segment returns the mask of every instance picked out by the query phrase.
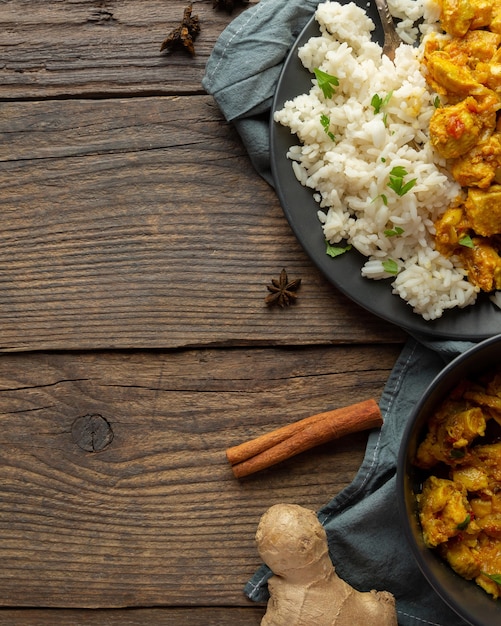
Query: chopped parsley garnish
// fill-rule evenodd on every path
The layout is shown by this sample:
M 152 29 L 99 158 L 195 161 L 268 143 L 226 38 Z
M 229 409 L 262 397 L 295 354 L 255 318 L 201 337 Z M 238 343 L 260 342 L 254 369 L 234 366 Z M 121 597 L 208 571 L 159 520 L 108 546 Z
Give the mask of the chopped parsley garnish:
M 321 114 L 320 121 L 321 124 L 325 132 L 332 141 L 335 141 L 335 136 L 330 130 L 329 132 L 330 121 L 330 117 L 324 114 Z
M 338 86 L 339 82 L 338 78 L 327 73 L 315 67 L 313 71 L 317 80 L 318 85 L 322 91 L 325 98 L 331 98 L 335 91 L 334 86 Z
M 464 457 L 465 455 L 465 450 L 463 449 L 452 449 L 449 455 L 451 459 L 459 459 Z
M 334 258 L 341 255 L 350 250 L 351 250 L 352 246 L 349 244 L 344 247 L 339 246 L 335 246 L 326 241 L 326 254 Z
M 441 101 L 439 96 L 437 95 L 434 100 L 433 105 L 436 108 L 440 108 L 441 105 Z
M 459 239 L 458 243 L 461 245 L 465 247 L 472 248 L 472 250 L 475 246 L 474 243 L 472 239 L 469 235 L 467 235 Z
M 457 529 L 461 531 L 466 530 L 469 525 L 471 520 L 471 516 L 468 514 L 465 519 L 461 523 L 457 525 Z
M 392 96 L 393 92 L 391 91 L 383 98 L 376 94 L 375 93 L 371 100 L 371 105 L 374 109 L 374 113 L 376 114 L 380 113 L 383 108 L 387 105 L 390 100 Z M 387 113 L 383 113 L 383 122 L 385 127 L 387 127 Z
M 388 200 L 386 195 L 385 194 L 381 194 L 377 196 L 371 201 L 373 203 L 377 201 L 379 199 L 381 199 L 382 203 L 386 206 L 388 206 Z
M 501 585 L 501 574 L 487 574 L 486 572 L 482 572 L 483 576 L 484 575 L 495 582 L 496 584 Z
M 401 196 L 405 195 L 409 190 L 413 188 L 417 181 L 417 179 L 412 179 L 405 183 L 404 182 L 404 178 L 408 173 L 403 166 L 395 166 L 391 171 L 389 175 L 389 181 L 387 185 L 389 187 L 398 195 Z
M 397 262 L 392 259 L 388 259 L 382 263 L 383 268 L 385 272 L 395 275 L 398 274 L 399 268 Z
M 391 91 L 383 98 L 378 95 L 379 94 L 374 94 L 371 100 L 371 105 L 374 109 L 375 114 L 380 113 L 382 108 L 387 105 L 392 96 L 393 92 Z
M 404 231 L 405 230 L 398 226 L 396 226 L 392 229 L 389 229 L 384 231 L 384 235 L 388 237 L 392 237 L 397 236 L 403 234 Z

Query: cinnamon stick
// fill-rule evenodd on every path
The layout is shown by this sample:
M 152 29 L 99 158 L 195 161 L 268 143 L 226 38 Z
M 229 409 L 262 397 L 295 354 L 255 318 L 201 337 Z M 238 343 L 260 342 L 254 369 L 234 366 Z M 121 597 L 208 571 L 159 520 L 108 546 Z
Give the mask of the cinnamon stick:
M 371 399 L 345 407 L 314 415 L 283 427 L 241 444 L 227 449 L 226 455 L 235 477 L 240 478 L 264 469 L 314 447 L 352 433 L 381 426 L 383 422 L 379 407 L 375 400 Z

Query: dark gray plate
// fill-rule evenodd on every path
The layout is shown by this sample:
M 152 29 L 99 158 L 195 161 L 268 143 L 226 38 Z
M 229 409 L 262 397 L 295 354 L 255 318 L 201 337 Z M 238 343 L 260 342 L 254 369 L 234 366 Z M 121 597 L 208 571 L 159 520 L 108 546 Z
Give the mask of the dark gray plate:
M 474 305 L 466 308 L 446 311 L 439 320 L 426 321 L 399 297 L 392 294 L 390 280 L 376 281 L 363 278 L 360 273 L 365 258 L 353 250 L 334 259 L 326 254 L 322 229 L 317 217 L 318 206 L 314 199 L 312 190 L 304 187 L 297 181 L 286 153 L 295 140 L 288 128 L 273 122 L 273 112 L 282 108 L 285 101 L 311 89 L 312 76 L 302 65 L 296 52 L 309 38 L 319 34 L 318 26 L 313 17 L 299 36 L 288 56 L 279 79 L 272 107 L 272 115 L 270 124 L 271 138 L 271 164 L 276 190 L 284 212 L 294 233 L 307 254 L 332 284 L 356 303 L 378 316 L 410 332 L 424 333 L 437 338 L 479 340 L 501 333 L 501 310 L 490 301 L 486 294 L 481 294 Z M 382 42 L 382 31 L 375 6 L 362 0 L 354 1 L 365 10 L 377 26 L 373 34 L 374 40 Z

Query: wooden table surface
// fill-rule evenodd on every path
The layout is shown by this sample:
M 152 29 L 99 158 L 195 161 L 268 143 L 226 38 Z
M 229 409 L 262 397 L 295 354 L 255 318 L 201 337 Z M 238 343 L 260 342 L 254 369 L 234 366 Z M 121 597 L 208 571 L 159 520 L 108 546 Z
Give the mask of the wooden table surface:
M 363 456 L 367 435 L 363 433 L 327 444 L 239 482 L 233 476 L 225 456 L 226 448 L 308 415 L 373 397 L 378 399 L 406 336 L 402 331 L 362 310 L 334 289 L 311 263 L 292 234 L 272 188 L 257 175 L 236 132 L 201 86 L 205 64 L 219 34 L 246 6 L 229 13 L 214 9 L 211 0 L 193 2 L 201 27 L 194 58 L 183 51 L 160 55 L 160 44 L 181 19 L 186 3 L 176 0 L 0 0 L 0 198 L 2 221 L 0 262 L 0 625 L 258 625 L 265 610 L 244 597 L 243 586 L 260 564 L 253 537 L 261 514 L 275 502 L 294 502 L 317 510 L 352 480 Z M 265 306 L 266 285 L 284 269 L 302 281 L 297 305 L 282 309 Z M 79 426 L 86 421 L 110 427 L 91 436 Z

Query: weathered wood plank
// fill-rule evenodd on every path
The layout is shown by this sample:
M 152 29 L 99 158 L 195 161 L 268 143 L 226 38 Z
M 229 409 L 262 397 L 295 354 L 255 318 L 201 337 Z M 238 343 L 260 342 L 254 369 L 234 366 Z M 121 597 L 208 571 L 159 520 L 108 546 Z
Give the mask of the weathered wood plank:
M 231 607 L 172 608 L 95 610 L 47 609 L 0 609 L 0 626 L 53 626 L 57 625 L 78 626 L 229 626 L 259 626 L 266 608 L 253 606 L 245 608 Z
M 377 346 L 217 350 L 166 352 L 42 353 L 5 355 L 0 361 L 0 601 L 2 607 L 39 607 L 96 608 L 165 606 L 248 606 L 241 588 L 259 564 L 253 537 L 260 515 L 275 502 L 295 502 L 317 510 L 352 480 L 361 462 L 367 434 L 363 433 L 330 443 L 239 482 L 233 476 L 225 456 L 225 448 L 316 412 L 379 396 L 398 353 L 398 345 Z M 75 434 L 74 422 L 85 415 L 99 415 L 108 421 L 114 435 L 110 444 L 99 452 L 91 452 Z
M 264 609 L 247 602 L 241 587 L 259 564 L 253 536 L 261 513 L 274 502 L 290 500 L 317 509 L 352 480 L 363 457 L 366 433 L 326 445 L 243 481 L 235 481 L 224 455 L 225 448 L 307 415 L 380 394 L 405 334 L 358 308 L 333 289 L 308 260 L 290 231 L 274 193 L 253 171 L 238 137 L 200 87 L 205 63 L 219 34 L 234 16 L 213 9 L 211 0 L 194 1 L 192 10 L 202 21 L 195 54 L 159 54 L 160 41 L 178 24 L 187 2 L 176 0 L 47 0 L 2 0 L 0 12 L 0 207 L 3 217 L 0 244 L 0 352 L 0 384 L 0 624 L 22 626 L 71 625 L 259 625 Z M 303 281 L 297 306 L 283 310 L 265 308 L 266 284 L 284 268 Z M 109 435 L 74 427 L 80 417 L 105 417 L 114 435 L 107 448 L 93 452 Z M 176 348 L 202 346 L 205 350 L 145 352 L 143 348 Z M 254 349 L 211 350 L 210 346 L 250 346 Z M 124 352 L 80 352 L 106 348 L 127 348 Z
M 184 9 L 190 3 L 184 0 L 130 0 L 118 2 L 111 0 L 44 0 L 2 0 L 0 15 L 0 98 L 10 99 L 63 97 L 80 95 L 98 97 L 110 95 L 201 93 L 202 89 L 200 83 L 207 59 L 220 32 L 243 8 L 234 11 L 232 15 L 212 8 L 212 0 L 193 2 L 193 15 L 199 15 L 201 30 L 195 42 L 196 55 L 192 57 L 183 51 L 170 54 L 160 54 L 160 45 L 167 35 L 180 24 Z
M 302 344 L 401 340 L 403 334 L 359 308 L 333 289 L 305 256 L 285 219 L 273 190 L 252 169 L 243 145 L 208 96 L 11 103 L 0 103 L 0 206 L 2 214 L 2 235 L 0 243 L 0 350 L 179 347 L 200 345 L 264 343 Z M 303 281 L 298 305 L 287 310 L 270 310 L 265 306 L 266 286 L 284 268 Z

